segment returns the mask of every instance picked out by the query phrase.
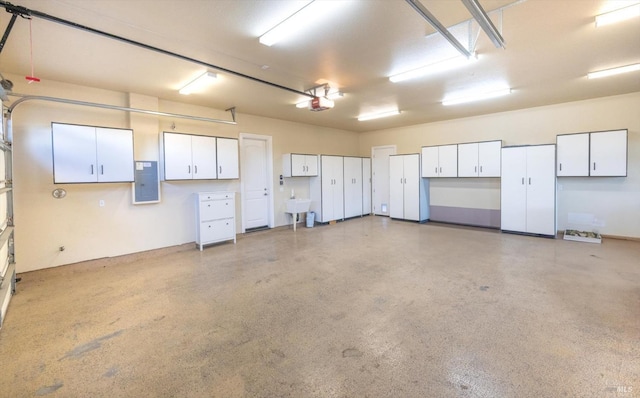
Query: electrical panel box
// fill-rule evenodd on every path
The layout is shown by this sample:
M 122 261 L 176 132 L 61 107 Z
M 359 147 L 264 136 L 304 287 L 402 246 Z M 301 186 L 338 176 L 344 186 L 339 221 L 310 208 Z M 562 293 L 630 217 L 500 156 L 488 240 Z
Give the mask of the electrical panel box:
M 133 204 L 137 204 L 160 203 L 160 189 L 158 169 L 158 161 L 135 161 L 134 174 L 134 183 L 132 184 L 133 194 Z

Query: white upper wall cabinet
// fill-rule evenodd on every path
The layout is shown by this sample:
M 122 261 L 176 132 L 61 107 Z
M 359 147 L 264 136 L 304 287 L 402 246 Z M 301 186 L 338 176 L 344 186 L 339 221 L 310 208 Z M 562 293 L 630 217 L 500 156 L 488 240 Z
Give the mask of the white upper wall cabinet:
M 599 132 L 561 135 L 557 136 L 557 153 L 556 171 L 558 176 L 627 176 L 627 130 L 616 130 Z
M 458 177 L 500 177 L 501 153 L 502 141 L 488 141 L 475 143 L 458 144 Z
M 557 176 L 589 176 L 589 133 L 583 133 L 581 134 L 557 135 L 557 161 L 556 170 Z
M 458 159 L 457 161 L 458 153 L 457 144 L 451 145 L 422 147 L 422 159 L 421 163 L 422 177 L 458 177 L 458 172 L 457 168 Z
M 283 154 L 283 176 L 286 177 L 311 176 L 318 176 L 318 155 L 300 154 L 295 154 L 289 153 L 287 154 Z
M 164 180 L 189 180 L 194 179 L 198 180 L 211 179 L 234 179 L 239 178 L 238 139 L 164 132 L 162 136 L 162 143 Z
M 217 137 L 217 149 L 218 179 L 239 179 L 239 171 L 238 140 L 231 138 L 225 138 Z
M 628 130 L 616 130 L 618 131 L 596 132 L 590 134 L 590 176 L 627 176 Z
M 108 182 L 133 182 L 134 178 L 133 161 L 133 131 L 126 129 L 116 129 L 56 123 L 52 123 L 52 136 L 54 183 L 85 183 Z

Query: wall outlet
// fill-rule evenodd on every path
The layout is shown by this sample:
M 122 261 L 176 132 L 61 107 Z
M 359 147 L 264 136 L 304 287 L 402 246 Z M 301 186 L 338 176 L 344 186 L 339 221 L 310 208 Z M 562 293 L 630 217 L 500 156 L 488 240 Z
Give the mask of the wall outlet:
M 99 200 L 99 205 L 100 207 L 104 207 L 105 205 L 105 201 L 103 200 Z

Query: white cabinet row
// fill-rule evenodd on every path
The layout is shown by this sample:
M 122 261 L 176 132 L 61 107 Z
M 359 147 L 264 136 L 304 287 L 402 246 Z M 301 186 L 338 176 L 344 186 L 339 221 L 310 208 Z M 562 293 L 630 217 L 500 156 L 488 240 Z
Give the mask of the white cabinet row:
M 202 251 L 204 245 L 230 240 L 236 242 L 235 217 L 235 192 L 203 192 L 196 194 L 196 243 Z
M 57 123 L 53 122 L 52 129 L 53 170 L 54 183 L 77 183 L 132 182 L 134 178 L 133 131 L 129 129 L 119 129 Z
M 405 155 L 391 155 L 389 158 L 390 193 L 389 206 L 389 214 L 391 218 L 402 219 L 416 221 L 424 221 L 429 218 L 428 197 L 428 180 L 420 178 L 420 154 L 407 154 Z
M 568 176 L 627 176 L 628 130 L 622 130 L 608 131 L 561 135 L 557 135 L 557 155 L 556 172 L 559 177 Z
M 421 172 L 421 176 L 425 178 L 444 177 L 500 177 L 501 154 L 502 140 L 493 141 L 422 147 Z
M 310 210 L 316 212 L 316 220 L 320 222 L 326 222 L 370 214 L 371 210 L 371 163 L 369 158 L 349 157 L 321 155 L 318 176 L 310 178 L 310 193 L 311 203 Z
M 302 154 L 289 153 L 287 154 L 283 154 L 283 176 L 286 177 L 313 176 L 318 176 L 318 155 Z
M 163 164 L 161 168 L 163 180 L 194 180 L 217 179 L 239 179 L 238 139 L 164 132 L 161 135 L 161 148 Z

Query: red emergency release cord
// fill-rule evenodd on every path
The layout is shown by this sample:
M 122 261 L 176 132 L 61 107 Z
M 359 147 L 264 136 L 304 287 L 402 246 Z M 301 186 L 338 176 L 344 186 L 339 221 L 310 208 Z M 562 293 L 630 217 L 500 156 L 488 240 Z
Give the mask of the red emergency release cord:
M 29 84 L 33 82 L 40 82 L 39 78 L 34 76 L 34 70 L 33 53 L 33 49 L 32 28 L 32 20 L 30 17 L 29 22 L 30 44 L 30 51 L 31 71 L 31 75 L 25 77 Z

